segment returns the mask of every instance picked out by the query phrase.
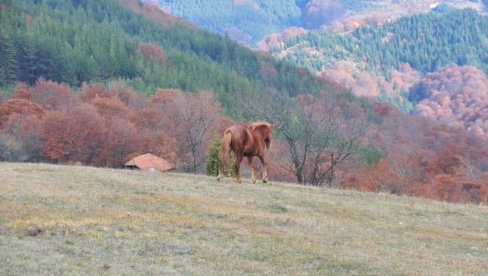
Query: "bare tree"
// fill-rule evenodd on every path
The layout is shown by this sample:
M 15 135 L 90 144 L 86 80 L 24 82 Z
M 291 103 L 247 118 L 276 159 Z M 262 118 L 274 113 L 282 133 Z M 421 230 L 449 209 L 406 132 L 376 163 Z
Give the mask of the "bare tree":
M 180 98 L 175 102 L 176 108 L 174 116 L 177 127 L 177 136 L 180 140 L 178 152 L 178 156 L 182 164 L 185 171 L 196 173 L 201 169 L 205 158 L 205 150 L 213 137 L 216 135 L 216 127 L 221 117 L 220 106 L 212 92 L 200 92 L 195 94 L 188 94 Z
M 352 158 L 359 149 L 359 143 L 366 130 L 367 123 L 362 110 L 358 106 L 351 104 L 344 96 L 331 94 L 323 94 L 318 96 L 302 95 L 295 98 L 291 98 L 271 92 L 254 99 L 247 98 L 244 102 L 247 110 L 254 116 L 264 119 L 273 123 L 281 136 L 287 143 L 289 165 L 284 164 L 295 176 L 298 183 L 320 186 L 327 184 L 332 186 L 337 168 L 341 163 Z

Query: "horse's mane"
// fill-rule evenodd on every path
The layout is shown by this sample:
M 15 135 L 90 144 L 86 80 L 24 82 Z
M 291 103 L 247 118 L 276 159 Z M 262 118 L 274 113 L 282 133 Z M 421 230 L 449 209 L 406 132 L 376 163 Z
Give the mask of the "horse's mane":
M 269 128 L 270 129 L 274 128 L 273 127 L 273 125 L 264 121 L 257 121 L 253 123 L 248 126 L 253 129 L 261 126 L 265 126 Z

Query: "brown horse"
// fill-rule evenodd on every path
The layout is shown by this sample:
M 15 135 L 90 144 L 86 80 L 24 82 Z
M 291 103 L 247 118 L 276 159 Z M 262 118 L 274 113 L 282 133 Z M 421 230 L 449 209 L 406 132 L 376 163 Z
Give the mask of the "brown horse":
M 224 169 L 227 164 L 230 151 L 231 149 L 236 155 L 236 162 L 235 166 L 237 182 L 241 184 L 240 169 L 240 165 L 244 156 L 248 157 L 248 163 L 252 176 L 252 182 L 256 183 L 255 174 L 255 168 L 252 159 L 257 155 L 263 166 L 263 182 L 267 183 L 267 164 L 264 158 L 264 151 L 265 147 L 269 149 L 271 142 L 273 125 L 265 122 L 256 122 L 247 127 L 236 125 L 230 126 L 224 131 L 223 142 L 219 155 L 220 159 L 219 175 L 217 179 L 219 182 L 224 176 Z

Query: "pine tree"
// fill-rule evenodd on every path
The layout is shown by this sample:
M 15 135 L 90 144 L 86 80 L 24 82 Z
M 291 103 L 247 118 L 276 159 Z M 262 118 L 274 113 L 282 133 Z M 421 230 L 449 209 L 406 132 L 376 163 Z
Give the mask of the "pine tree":
M 7 31 L 7 30 L 2 27 L 0 30 L 0 85 L 4 86 L 13 82 L 16 80 L 17 62 L 15 58 L 16 54 L 16 50 L 14 42 L 11 36 Z
M 17 45 L 17 50 L 16 57 L 18 64 L 17 79 L 26 83 L 33 85 L 37 78 L 36 73 L 37 69 L 37 64 L 35 60 L 37 51 L 37 48 L 35 43 L 30 35 L 18 37 Z
M 219 173 L 219 169 L 220 163 L 219 154 L 222 143 L 221 139 L 215 139 L 210 148 L 208 158 L 206 162 L 205 167 L 206 175 L 213 176 L 217 176 Z M 235 159 L 231 153 L 231 158 L 229 159 L 229 163 L 227 167 L 225 168 L 224 173 L 226 176 L 230 177 L 235 176 Z

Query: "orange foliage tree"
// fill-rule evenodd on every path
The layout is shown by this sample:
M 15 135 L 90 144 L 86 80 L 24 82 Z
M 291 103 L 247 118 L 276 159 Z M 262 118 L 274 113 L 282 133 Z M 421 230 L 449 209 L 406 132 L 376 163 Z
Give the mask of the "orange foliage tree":
M 83 102 L 87 103 L 91 103 L 94 100 L 98 98 L 109 98 L 112 96 L 99 84 L 91 84 L 83 83 L 81 86 L 79 93 L 80 94 L 80 98 Z
M 36 83 L 30 90 L 31 94 L 32 94 L 30 100 L 41 105 L 44 109 L 49 110 L 69 109 L 74 106 L 74 100 L 73 94 L 70 88 L 65 84 L 59 84 L 53 81 L 47 80 L 39 78 Z
M 39 105 L 30 101 L 23 99 L 11 99 L 3 103 L 0 107 L 0 127 L 9 120 L 10 117 L 15 114 L 34 115 L 40 118 L 44 114 L 45 110 Z
M 53 161 L 60 162 L 80 162 L 84 164 L 90 164 L 105 145 L 107 138 L 107 131 L 103 126 L 102 121 L 95 108 L 88 105 L 84 104 L 71 110 L 57 110 L 47 112 L 42 123 L 42 135 L 44 143 L 43 150 L 44 154 Z
M 10 96 L 10 99 L 23 99 L 30 100 L 32 96 L 32 94 L 29 89 L 29 88 L 26 84 L 22 82 L 18 82 L 15 87 Z
M 146 43 L 142 42 L 137 45 L 136 51 L 142 54 L 146 60 L 155 60 L 159 65 L 164 66 L 167 62 L 167 57 L 164 51 L 160 46 L 155 43 Z

